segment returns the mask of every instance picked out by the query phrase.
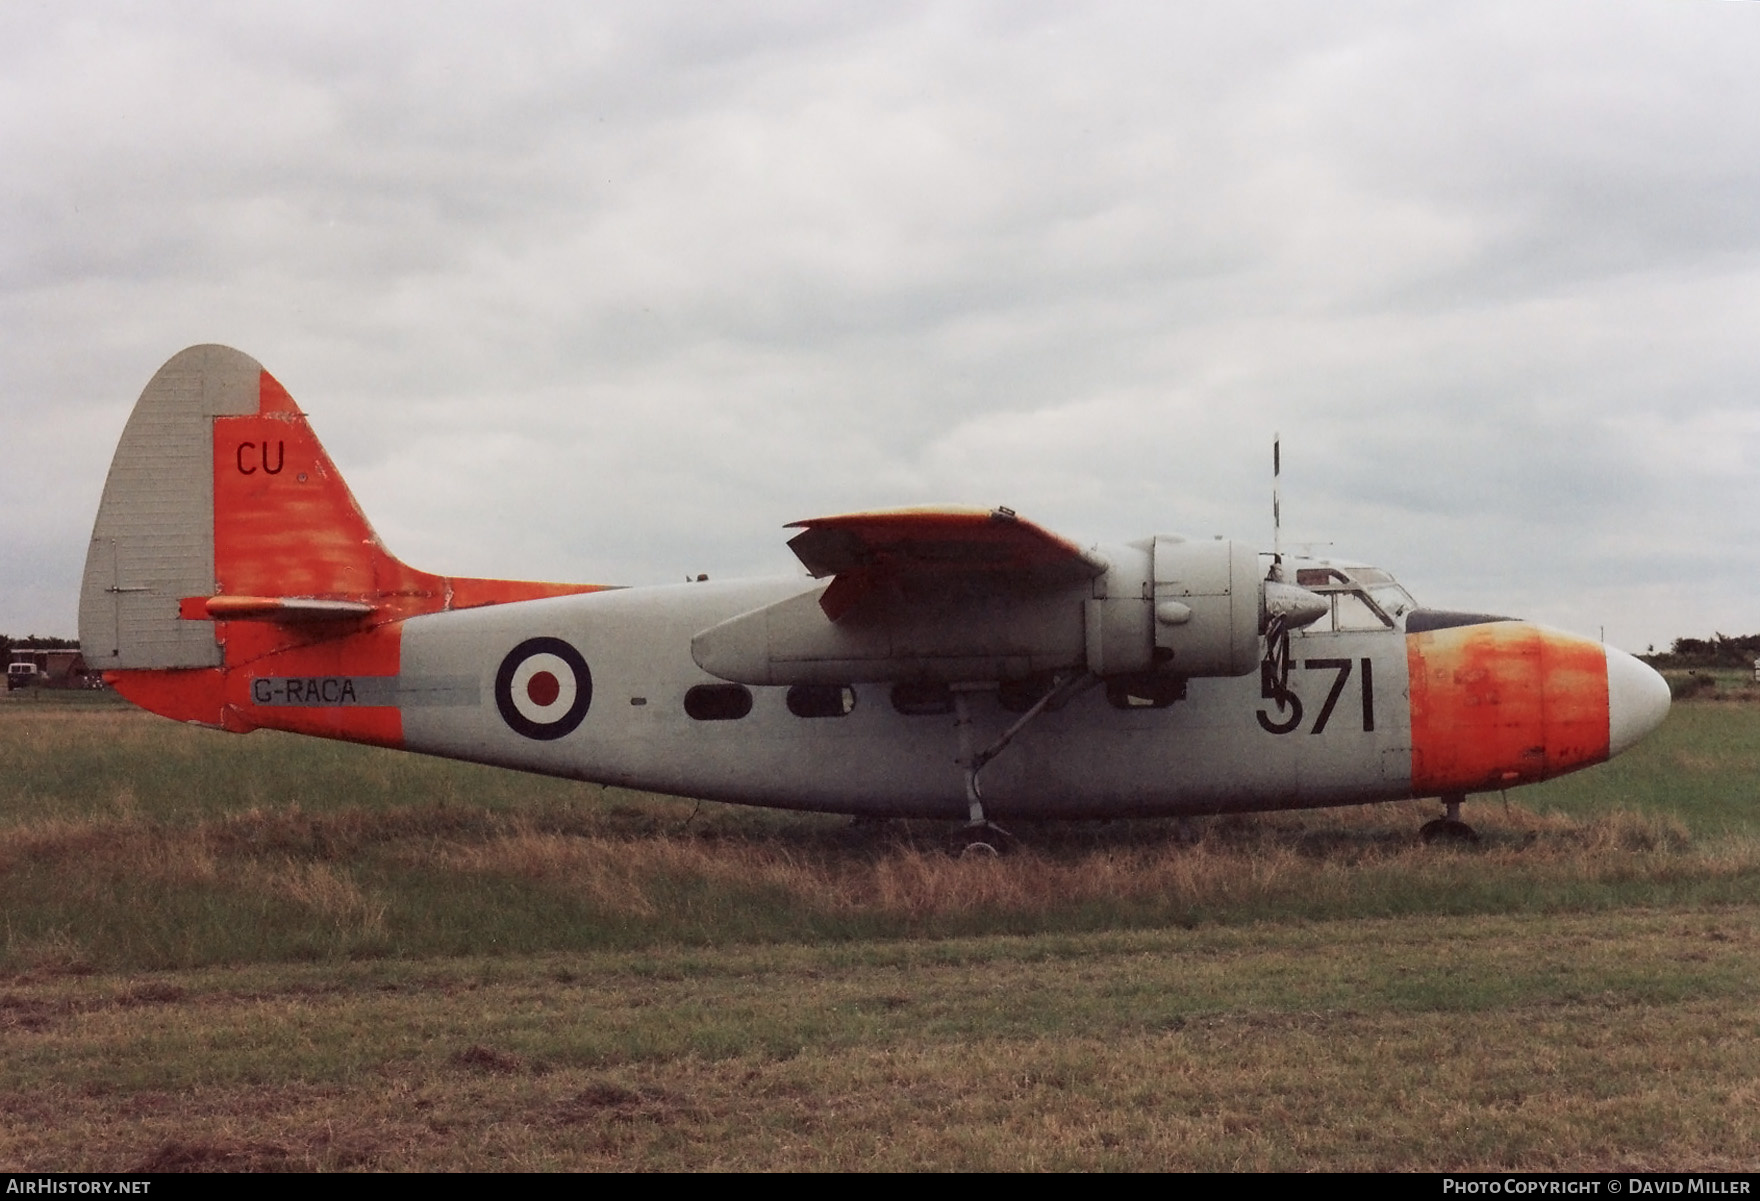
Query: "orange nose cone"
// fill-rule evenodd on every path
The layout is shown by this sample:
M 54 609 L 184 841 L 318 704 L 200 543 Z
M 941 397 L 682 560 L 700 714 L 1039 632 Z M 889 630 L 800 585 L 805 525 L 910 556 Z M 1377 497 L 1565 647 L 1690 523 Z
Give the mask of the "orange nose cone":
M 1608 657 L 1599 643 L 1518 621 L 1502 621 L 1408 635 L 1414 795 L 1492 790 L 1544 779 L 1607 759 L 1610 752 Z

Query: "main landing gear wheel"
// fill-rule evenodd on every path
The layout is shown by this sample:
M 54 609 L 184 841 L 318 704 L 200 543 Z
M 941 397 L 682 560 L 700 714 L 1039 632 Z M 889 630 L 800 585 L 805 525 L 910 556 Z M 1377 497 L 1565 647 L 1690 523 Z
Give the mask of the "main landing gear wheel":
M 1460 809 L 1466 794 L 1447 794 L 1441 798 L 1445 807 L 1445 815 L 1424 824 L 1419 831 L 1420 837 L 1425 844 L 1436 843 L 1470 844 L 1479 842 L 1479 836 L 1473 828 L 1460 819 Z
M 949 841 L 949 850 L 955 857 L 963 859 L 995 859 L 1013 849 L 1016 839 L 1004 829 L 986 821 L 962 826 L 951 835 Z

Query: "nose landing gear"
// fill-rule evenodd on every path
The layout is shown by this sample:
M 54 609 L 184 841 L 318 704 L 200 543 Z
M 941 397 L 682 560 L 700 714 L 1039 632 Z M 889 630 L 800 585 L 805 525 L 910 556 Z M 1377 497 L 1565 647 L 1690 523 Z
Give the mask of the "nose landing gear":
M 1472 844 L 1479 842 L 1479 835 L 1472 827 L 1460 819 L 1460 809 L 1465 800 L 1465 793 L 1443 794 L 1441 799 L 1445 807 L 1445 815 L 1424 824 L 1419 831 L 1420 838 L 1426 843 Z

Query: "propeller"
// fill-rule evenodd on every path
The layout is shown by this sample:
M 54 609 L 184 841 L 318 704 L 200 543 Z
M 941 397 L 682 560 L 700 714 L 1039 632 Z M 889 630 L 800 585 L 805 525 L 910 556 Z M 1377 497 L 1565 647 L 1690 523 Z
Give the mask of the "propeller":
M 1283 563 L 1281 547 L 1281 516 L 1280 493 L 1281 463 L 1281 444 L 1280 433 L 1274 432 L 1273 457 L 1273 515 L 1274 537 L 1273 565 L 1268 579 L 1277 582 L 1283 582 Z
M 1288 680 L 1290 668 L 1290 631 L 1305 627 L 1330 611 L 1330 602 L 1327 598 L 1287 581 L 1284 574 L 1281 535 L 1281 436 L 1274 432 L 1273 453 L 1273 517 L 1274 539 L 1273 562 L 1263 587 L 1263 626 L 1265 637 L 1265 657 L 1261 666 L 1265 697 L 1278 701 L 1280 708 L 1288 694 Z

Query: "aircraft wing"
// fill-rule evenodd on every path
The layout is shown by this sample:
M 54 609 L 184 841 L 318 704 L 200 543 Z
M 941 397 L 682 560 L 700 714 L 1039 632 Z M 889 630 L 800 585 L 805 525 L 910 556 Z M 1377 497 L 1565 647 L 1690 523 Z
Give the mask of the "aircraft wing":
M 1108 565 L 1102 557 L 1019 517 L 1010 509 L 936 507 L 864 512 L 803 520 L 786 527 L 802 529 L 788 544 L 814 578 L 835 577 L 819 601 L 828 618 L 837 621 L 867 597 L 886 590 L 908 594 L 928 589 L 1033 589 L 1065 586 L 1103 573 Z

